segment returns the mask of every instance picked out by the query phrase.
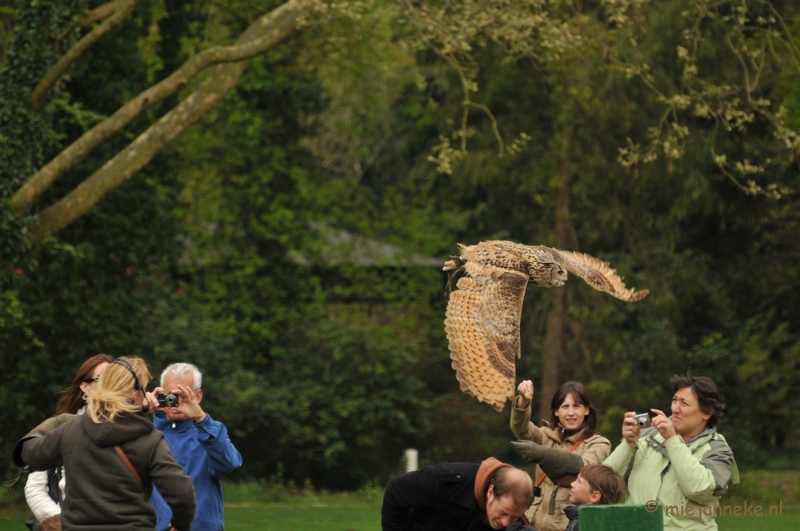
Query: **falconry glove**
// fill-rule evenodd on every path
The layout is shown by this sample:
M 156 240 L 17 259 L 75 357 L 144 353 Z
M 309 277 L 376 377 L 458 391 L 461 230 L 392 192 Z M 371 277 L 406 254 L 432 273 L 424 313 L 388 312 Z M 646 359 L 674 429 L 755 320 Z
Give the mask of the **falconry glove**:
M 511 441 L 511 443 L 523 458 L 532 463 L 538 464 L 542 470 L 554 483 L 562 484 L 558 481 L 566 476 L 577 476 L 584 464 L 580 456 L 561 449 L 546 447 L 529 440 Z

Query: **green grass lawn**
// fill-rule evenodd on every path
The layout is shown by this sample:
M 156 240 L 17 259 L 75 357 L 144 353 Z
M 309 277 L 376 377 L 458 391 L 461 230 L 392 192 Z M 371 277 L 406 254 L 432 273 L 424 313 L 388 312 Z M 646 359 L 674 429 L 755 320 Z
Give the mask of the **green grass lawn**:
M 365 504 L 350 504 L 333 506 L 320 503 L 313 503 L 309 505 L 299 505 L 295 503 L 285 503 L 246 507 L 240 506 L 226 507 L 226 530 L 273 530 L 358 531 L 380 531 L 380 508 Z
M 269 488 L 256 484 L 225 485 L 226 531 L 264 530 L 272 531 L 380 531 L 380 509 L 382 494 L 381 489 L 367 489 L 352 493 L 311 493 L 311 489 L 288 490 L 281 487 Z M 717 521 L 720 531 L 778 531 L 800 529 L 800 505 L 797 500 L 800 489 L 800 473 L 793 471 L 775 472 L 751 472 L 743 474 L 742 484 L 734 487 L 722 499 L 722 506 L 738 507 L 742 513 L 746 502 L 748 507 L 762 506 L 762 512 L 767 513 L 770 505 L 781 504 L 781 514 L 769 516 L 752 514 L 736 516 L 730 515 L 718 516 Z M 0 531 L 19 531 L 25 529 L 24 522 L 30 514 L 27 507 L 12 503 L 4 496 L 4 504 L 0 506 Z
M 262 530 L 271 531 L 380 531 L 380 507 L 372 503 L 354 501 L 333 505 L 317 501 L 308 502 L 297 499 L 279 503 L 259 504 L 232 504 L 226 507 L 226 531 Z M 776 516 L 743 516 L 739 517 L 725 516 L 717 518 L 720 531 L 742 531 L 746 530 L 777 531 L 800 529 L 800 507 L 797 508 L 784 508 L 783 514 Z M 0 531 L 19 531 L 25 529 L 24 522 L 29 513 L 20 508 L 0 510 Z
M 334 505 L 314 501 L 306 502 L 299 499 L 280 503 L 258 504 L 228 504 L 225 509 L 226 531 L 264 530 L 287 531 L 297 530 L 332 531 L 380 531 L 380 507 L 373 504 L 362 502 L 352 502 Z M 24 523 L 30 513 L 24 508 L 15 507 L 0 510 L 0 531 L 20 531 L 26 529 Z
M 255 484 L 225 485 L 225 515 L 226 531 L 248 530 L 281 531 L 303 530 L 326 531 L 380 531 L 380 508 L 383 492 L 379 489 L 367 489 L 350 493 L 311 493 L 310 489 L 298 489 L 311 494 L 298 494 L 296 489 L 288 490 L 282 487 L 270 488 Z M 0 505 L 0 531 L 26 530 L 24 522 L 31 515 L 26 506 L 11 502 L 5 495 L 5 505 Z
M 718 526 L 721 531 L 742 531 L 746 530 L 769 531 L 779 531 L 800 529 L 800 507 L 795 507 L 791 508 L 783 508 L 782 515 L 764 516 L 721 516 L 716 519 Z

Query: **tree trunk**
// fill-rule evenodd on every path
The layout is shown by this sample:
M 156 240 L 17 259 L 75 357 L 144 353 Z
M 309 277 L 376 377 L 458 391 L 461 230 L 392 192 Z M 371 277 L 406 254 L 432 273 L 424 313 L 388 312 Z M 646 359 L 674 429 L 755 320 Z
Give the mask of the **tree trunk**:
M 568 299 L 567 298 L 567 286 L 551 288 L 551 301 L 547 317 L 542 383 L 539 389 L 540 405 L 540 419 L 550 420 L 551 415 L 551 401 L 554 394 L 562 384 L 566 340 Z M 558 198 L 555 228 L 555 247 L 559 249 L 569 249 L 570 221 L 569 223 L 570 179 L 571 167 L 565 152 L 569 149 L 572 131 L 565 133 L 561 164 L 559 170 L 561 181 L 561 185 L 558 191 Z

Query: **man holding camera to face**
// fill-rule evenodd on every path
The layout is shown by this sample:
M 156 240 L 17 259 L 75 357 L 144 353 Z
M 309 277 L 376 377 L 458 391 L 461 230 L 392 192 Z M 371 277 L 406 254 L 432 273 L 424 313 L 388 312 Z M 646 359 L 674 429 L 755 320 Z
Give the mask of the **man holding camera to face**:
M 166 367 L 161 376 L 161 386 L 146 395 L 152 409 L 155 413 L 153 420 L 156 429 L 161 431 L 176 461 L 183 467 L 186 474 L 191 477 L 195 489 L 198 509 L 192 527 L 192 531 L 220 531 L 224 528 L 221 478 L 242 465 L 241 455 L 229 439 L 226 427 L 221 423 L 212 419 L 200 406 L 203 396 L 202 385 L 202 375 L 194 364 L 176 363 Z M 157 531 L 170 531 L 171 511 L 155 488 L 150 501 L 157 511 Z
M 664 531 L 693 530 L 717 530 L 715 519 L 720 498 L 730 483 L 738 483 L 738 472 L 733 454 L 724 437 L 715 430 L 725 406 L 722 393 L 714 381 L 707 377 L 677 376 L 672 377 L 673 394 L 670 417 L 658 409 L 650 410 L 655 414 L 651 419 L 648 414 L 626 413 L 622 428 L 623 441 L 604 462 L 623 476 L 628 488 L 627 503 L 640 504 L 656 509 L 659 503 L 664 507 Z

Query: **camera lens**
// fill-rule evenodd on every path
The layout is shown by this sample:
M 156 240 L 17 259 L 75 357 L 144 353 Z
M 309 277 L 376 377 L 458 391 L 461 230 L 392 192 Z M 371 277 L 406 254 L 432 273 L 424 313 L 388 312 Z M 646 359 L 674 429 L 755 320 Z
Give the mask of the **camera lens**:
M 169 393 L 171 394 L 166 394 L 164 398 L 164 402 L 166 407 L 174 407 L 178 405 L 179 400 L 177 395 Z
M 177 395 L 170 393 L 160 393 L 156 395 L 157 402 L 158 400 L 159 407 L 176 407 L 179 403 L 179 398 Z

